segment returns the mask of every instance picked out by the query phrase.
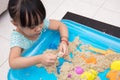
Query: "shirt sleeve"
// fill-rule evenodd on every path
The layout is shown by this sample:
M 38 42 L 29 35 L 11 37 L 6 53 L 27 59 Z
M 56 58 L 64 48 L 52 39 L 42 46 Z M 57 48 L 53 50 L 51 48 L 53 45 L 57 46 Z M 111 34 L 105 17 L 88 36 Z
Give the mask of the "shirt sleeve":
M 17 46 L 23 49 L 28 49 L 32 44 L 32 42 L 31 42 L 22 35 L 17 33 L 18 32 L 14 32 L 11 34 L 10 47 L 11 48 Z
M 45 19 L 43 25 L 43 31 L 49 28 L 50 21 L 47 19 Z
M 23 47 L 22 43 L 22 40 L 19 35 L 18 35 L 14 33 L 12 33 L 10 42 L 10 46 L 11 48 L 17 46 L 23 48 L 22 45 Z

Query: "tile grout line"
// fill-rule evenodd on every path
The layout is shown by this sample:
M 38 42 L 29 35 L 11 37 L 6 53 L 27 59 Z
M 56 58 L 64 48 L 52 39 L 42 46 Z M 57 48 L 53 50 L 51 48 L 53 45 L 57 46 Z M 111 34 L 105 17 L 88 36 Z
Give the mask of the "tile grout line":
M 0 37 L 7 40 L 8 41 L 10 40 L 5 37 L 1 35 L 0 36 Z
M 6 60 L 1 63 L 3 64 L 0 64 L 0 68 L 1 67 L 5 64 L 6 61 L 7 63 L 8 57 Z
M 65 0 L 62 0 L 61 2 L 56 8 L 47 18 L 49 18 L 53 15 L 52 14 L 56 12 L 56 11 L 62 4 Z
M 96 11 L 93 15 L 92 18 L 96 18 L 95 17 L 99 11 L 103 6 L 105 3 L 106 2 L 109 0 L 105 0 L 101 5 Z
M 8 58 L 0 64 L 0 66 L 1 68 L 3 64 L 4 66 L 5 62 L 7 62 L 7 60 Z M 1 35 L 0 36 L 0 37 L 8 41 L 9 41 L 7 38 Z
M 113 9 L 103 8 L 109 11 L 114 12 L 120 14 L 120 12 L 119 11 L 111 10 Z

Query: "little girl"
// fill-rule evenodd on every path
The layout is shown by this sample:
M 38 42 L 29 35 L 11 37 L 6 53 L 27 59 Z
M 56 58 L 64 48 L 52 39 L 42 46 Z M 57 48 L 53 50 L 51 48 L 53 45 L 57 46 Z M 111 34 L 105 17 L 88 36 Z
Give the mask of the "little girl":
M 50 66 L 54 64 L 57 58 L 57 55 L 50 54 L 46 54 L 46 53 L 40 55 L 29 57 L 22 57 L 21 55 L 23 51 L 31 47 L 33 44 L 41 34 L 43 30 L 47 29 L 58 30 L 60 33 L 61 38 L 61 42 L 59 48 L 60 52 L 64 53 L 63 54 L 63 56 L 68 53 L 68 31 L 66 26 L 62 23 L 56 20 L 47 20 L 45 19 L 46 15 L 46 12 L 44 6 L 40 0 L 9 0 L 8 9 L 10 16 L 12 19 L 11 23 L 12 22 L 15 26 L 16 28 L 17 29 L 13 31 L 11 37 L 11 46 L 9 58 L 9 63 L 11 68 L 21 68 L 28 67 L 33 65 L 40 64 L 47 66 Z

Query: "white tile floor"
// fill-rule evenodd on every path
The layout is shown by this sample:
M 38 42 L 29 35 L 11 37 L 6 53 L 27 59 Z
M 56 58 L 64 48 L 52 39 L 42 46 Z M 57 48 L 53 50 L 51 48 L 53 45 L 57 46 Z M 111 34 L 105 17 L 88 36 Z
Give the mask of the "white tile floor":
M 61 19 L 65 14 L 68 11 L 81 15 L 91 18 L 107 23 L 120 27 L 120 4 L 119 6 L 120 0 L 42 0 L 46 8 L 47 12 L 47 18 L 51 18 L 61 20 Z M 7 80 L 7 74 L 9 69 L 8 60 L 9 52 L 9 48 L 10 34 L 14 28 L 12 24 L 10 22 L 10 18 L 8 14 L 8 12 L 7 12 L 1 16 L 0 17 L 0 46 L 1 44 L 0 49 L 0 53 L 1 51 L 0 56 L 0 80 Z

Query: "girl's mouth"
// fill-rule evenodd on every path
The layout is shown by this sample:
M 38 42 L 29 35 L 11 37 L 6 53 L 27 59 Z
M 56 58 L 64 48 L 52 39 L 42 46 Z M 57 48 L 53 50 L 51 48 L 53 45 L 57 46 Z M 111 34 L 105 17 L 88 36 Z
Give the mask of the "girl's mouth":
M 37 36 L 41 34 L 39 33 L 38 33 L 34 35 L 36 35 Z

